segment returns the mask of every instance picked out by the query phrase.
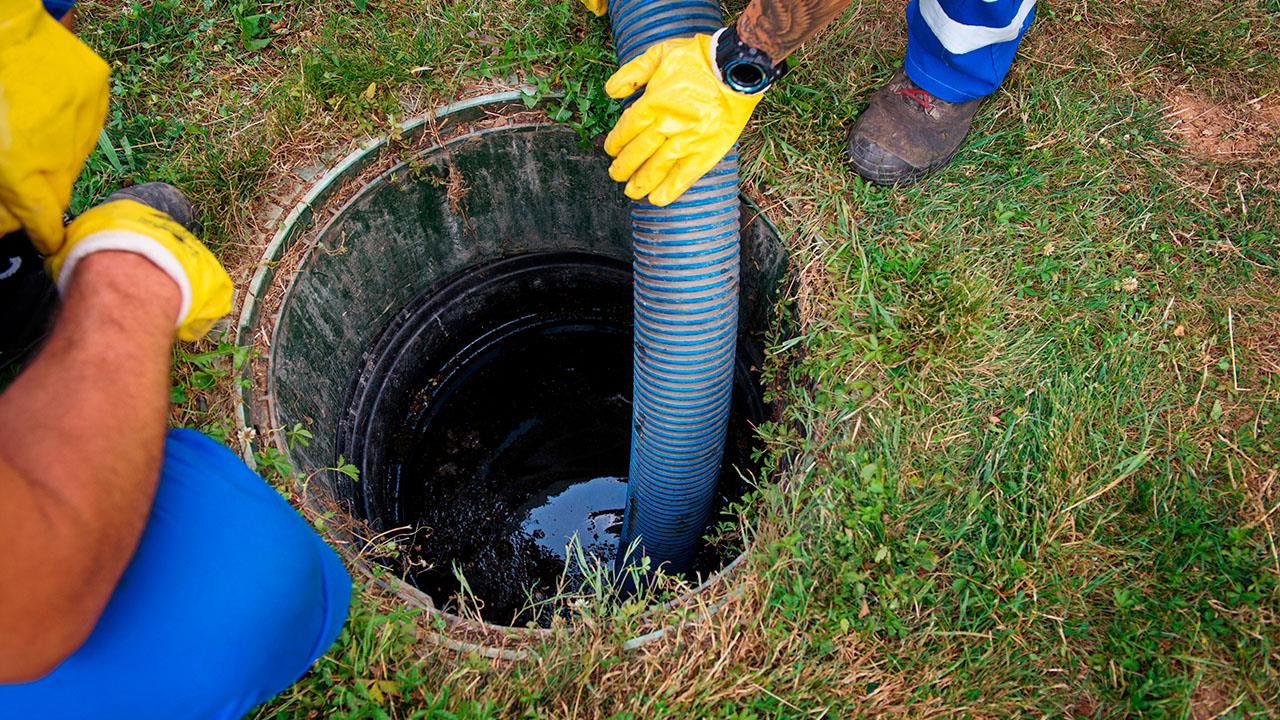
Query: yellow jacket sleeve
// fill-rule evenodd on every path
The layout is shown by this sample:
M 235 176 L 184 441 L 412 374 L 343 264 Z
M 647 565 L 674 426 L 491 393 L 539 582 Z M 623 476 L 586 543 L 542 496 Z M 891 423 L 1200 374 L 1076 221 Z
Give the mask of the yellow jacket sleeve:
M 0 0 L 0 235 L 24 227 L 39 252 L 49 256 L 60 248 L 63 236 L 62 215 L 70 200 L 72 186 L 99 134 L 107 110 L 109 68 L 105 62 L 47 14 L 39 0 Z

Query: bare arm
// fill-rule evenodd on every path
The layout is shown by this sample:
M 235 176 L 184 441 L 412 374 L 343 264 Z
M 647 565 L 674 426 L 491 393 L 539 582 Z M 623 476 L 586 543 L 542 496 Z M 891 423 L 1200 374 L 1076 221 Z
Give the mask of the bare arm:
M 753 0 L 736 21 L 738 35 L 744 43 L 767 53 L 774 62 L 780 62 L 842 12 L 849 4 L 851 0 Z
M 122 252 L 99 252 L 85 258 L 74 276 L 52 334 L 44 348 L 0 398 L 0 674 L 0 683 L 40 678 L 81 645 L 91 632 L 135 549 L 147 517 L 156 486 L 162 456 L 168 399 L 168 375 L 179 296 L 177 284 L 143 257 Z

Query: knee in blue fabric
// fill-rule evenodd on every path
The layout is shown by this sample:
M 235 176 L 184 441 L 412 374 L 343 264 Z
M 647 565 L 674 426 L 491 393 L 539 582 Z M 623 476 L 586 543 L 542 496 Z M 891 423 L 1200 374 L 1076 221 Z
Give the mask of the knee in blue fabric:
M 143 720 L 151 718 L 237 718 L 297 680 L 339 635 L 348 607 L 352 582 L 336 555 L 280 496 L 227 449 L 193 430 L 174 430 L 168 435 L 160 484 L 139 546 L 87 643 L 43 679 L 21 685 L 0 686 L 0 717 L 82 718 Z
M 74 6 L 76 0 L 43 0 L 43 5 L 47 12 L 56 20 L 61 20 L 66 13 Z
M 995 91 L 1003 81 L 1011 65 L 1019 43 L 1034 16 L 1035 0 L 910 0 L 906 10 L 908 39 L 904 67 L 911 80 L 933 95 L 949 102 L 964 102 L 982 97 Z

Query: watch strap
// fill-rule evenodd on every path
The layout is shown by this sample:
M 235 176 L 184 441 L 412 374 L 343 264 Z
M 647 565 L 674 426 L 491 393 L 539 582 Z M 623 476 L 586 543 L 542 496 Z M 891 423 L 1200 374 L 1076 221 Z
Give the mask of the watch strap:
M 717 32 L 713 38 L 713 58 L 717 74 L 726 85 L 740 92 L 751 93 L 761 92 L 774 82 L 783 77 L 789 70 L 786 60 L 775 63 L 767 53 L 744 43 L 738 34 L 735 23 Z M 736 80 L 734 70 L 744 66 L 759 73 L 759 79 L 751 84 L 755 87 L 744 87 Z

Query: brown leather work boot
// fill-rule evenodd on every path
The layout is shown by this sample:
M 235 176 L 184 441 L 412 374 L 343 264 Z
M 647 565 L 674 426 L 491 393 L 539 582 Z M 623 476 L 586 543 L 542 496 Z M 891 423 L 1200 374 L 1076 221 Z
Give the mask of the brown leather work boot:
M 929 172 L 946 164 L 958 150 L 968 133 L 981 99 L 955 104 L 938 99 L 916 85 L 900 68 L 887 83 L 872 94 L 868 108 L 860 114 L 849 134 L 848 153 L 856 172 L 869 181 L 878 185 L 904 185 L 913 183 Z

